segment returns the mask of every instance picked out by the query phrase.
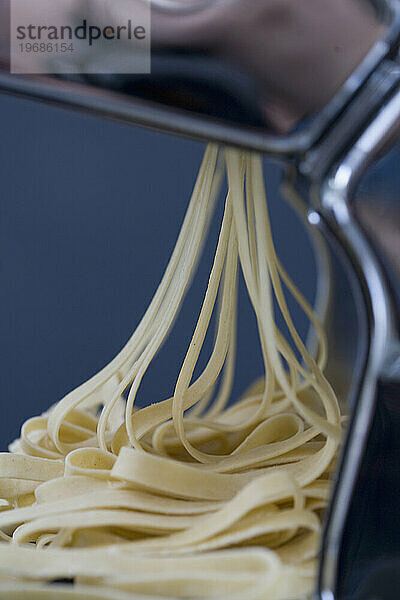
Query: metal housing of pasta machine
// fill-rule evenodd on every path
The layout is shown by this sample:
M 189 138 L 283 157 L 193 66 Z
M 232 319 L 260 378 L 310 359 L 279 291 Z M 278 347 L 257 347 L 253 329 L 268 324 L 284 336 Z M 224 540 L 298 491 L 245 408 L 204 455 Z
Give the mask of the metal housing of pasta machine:
M 286 164 L 284 182 L 285 193 L 297 204 L 310 228 L 315 245 L 319 276 L 317 299 L 326 324 L 329 343 L 328 377 L 349 411 L 350 418 L 324 531 L 316 596 L 321 600 L 387 600 L 395 598 L 400 588 L 400 520 L 398 504 L 400 493 L 400 386 L 399 287 L 377 248 L 364 232 L 354 211 L 353 200 L 358 183 L 371 164 L 395 142 L 395 132 L 400 126 L 400 4 L 395 0 L 375 0 L 371 3 L 378 19 L 385 24 L 385 32 L 327 106 L 301 128 L 286 136 L 271 134 L 268 124 L 260 115 L 249 76 L 215 57 L 187 51 L 183 54 L 167 48 L 154 54 L 152 74 L 145 76 L 81 76 L 68 79 L 54 76 L 18 76 L 9 73 L 7 55 L 3 56 L 0 73 L 0 90 L 130 123 L 259 151 Z M 182 11 L 182 3 L 172 0 L 156 0 L 153 10 Z M 173 100 L 166 92 L 170 86 L 178 86 L 181 93 Z M 212 1 L 191 4 L 191 10 L 201 10 Z

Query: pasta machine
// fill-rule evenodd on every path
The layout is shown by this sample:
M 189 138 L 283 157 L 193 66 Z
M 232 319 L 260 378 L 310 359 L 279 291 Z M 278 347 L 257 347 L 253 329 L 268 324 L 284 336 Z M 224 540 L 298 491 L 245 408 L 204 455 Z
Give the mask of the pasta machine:
M 160 26 L 170 18 L 183 27 L 189 17 L 195 19 L 214 4 L 223 5 L 234 0 L 154 0 L 152 4 L 154 33 L 151 74 L 99 74 L 83 63 L 76 75 L 18 75 L 10 73 L 6 48 L 8 15 L 6 3 L 1 4 L 1 35 L 5 41 L 0 64 L 0 88 L 3 93 L 15 94 L 129 123 L 259 151 L 284 165 L 283 185 L 285 193 L 301 212 L 314 244 L 318 271 L 317 309 L 326 326 L 329 343 L 328 377 L 349 413 L 347 432 L 337 471 L 321 547 L 319 575 L 315 597 L 321 600 L 387 600 L 397 598 L 400 591 L 400 344 L 399 330 L 400 286 L 396 279 L 400 256 L 395 255 L 391 263 L 379 240 L 380 220 L 372 215 L 369 230 L 356 197 L 360 183 L 374 164 L 394 147 L 400 124 L 400 4 L 395 0 L 371 0 L 358 3 L 381 25 L 378 38 L 350 75 L 324 107 L 310 115 L 288 134 L 274 133 L 270 119 L 263 109 L 262 71 L 243 67 L 240 44 L 253 33 L 245 30 L 236 39 L 236 53 L 224 53 L 223 41 L 207 48 L 208 30 L 201 42 L 189 43 L 178 33 L 158 38 Z M 395 237 L 400 235 L 399 203 L 390 224 Z M 201 31 L 201 19 L 197 19 L 197 31 Z M 262 0 L 253 4 L 262 7 Z

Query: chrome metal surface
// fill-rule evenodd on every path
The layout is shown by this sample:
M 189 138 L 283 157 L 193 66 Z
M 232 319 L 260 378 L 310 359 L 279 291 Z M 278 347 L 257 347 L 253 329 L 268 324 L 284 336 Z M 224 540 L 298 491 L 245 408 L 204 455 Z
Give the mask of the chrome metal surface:
M 384 103 L 398 87 L 400 82 L 400 65 L 390 60 L 385 60 L 379 66 L 361 89 L 358 95 L 322 138 L 320 142 L 316 144 L 306 153 L 299 164 L 299 168 L 302 173 L 309 176 L 313 180 L 320 180 L 327 174 L 333 163 L 341 153 L 354 144 L 353 151 L 368 154 L 368 149 L 374 142 L 373 136 L 376 131 L 380 136 L 383 125 L 382 118 L 391 121 L 396 120 L 397 108 L 389 106 L 385 114 L 375 124 L 372 130 L 368 129 L 368 133 L 364 133 L 357 142 L 357 138 L 364 129 L 369 120 L 374 117 Z M 342 185 L 342 171 L 336 178 L 335 185 Z M 362 160 L 358 168 L 363 169 L 364 165 Z M 389 129 L 394 124 L 389 122 Z M 348 169 L 347 162 L 343 169 Z M 398 98 L 393 101 L 398 104 Z
M 217 116 L 165 105 L 153 98 L 142 98 L 118 91 L 118 79 L 63 81 L 53 77 L 18 77 L 5 72 L 0 74 L 0 89 L 5 92 L 23 96 L 129 123 L 257 150 L 278 158 L 293 161 L 287 172 L 287 185 L 297 204 L 301 204 L 303 215 L 317 232 L 316 248 L 320 274 L 319 303 L 321 312 L 325 313 L 330 345 L 328 377 L 341 398 L 351 409 L 351 420 L 323 540 L 318 594 L 321 600 L 336 600 L 339 558 L 346 518 L 374 412 L 376 399 L 375 391 L 379 378 L 390 380 L 398 375 L 400 344 L 394 324 L 395 320 L 389 292 L 390 285 L 384 275 L 373 247 L 366 239 L 352 213 L 351 202 L 360 177 L 388 143 L 400 121 L 400 69 L 397 57 L 400 32 L 400 3 L 395 0 L 374 1 L 383 22 L 388 23 L 386 35 L 376 44 L 334 98 L 304 129 L 285 137 L 270 134 L 265 126 L 246 126 L 239 120 L 230 122 Z M 157 0 L 159 8 L 175 11 L 182 4 L 171 0 Z M 330 274 L 331 299 L 328 305 L 327 282 L 328 262 Z M 327 253 L 319 248 L 321 234 L 327 240 Z M 336 336 L 339 330 L 346 331 L 348 337 L 344 341 Z M 204 4 L 200 1 L 191 6 L 197 10 Z
M 393 369 L 388 371 L 388 364 L 397 365 L 400 358 L 398 333 L 395 327 L 395 319 L 388 286 L 375 254 L 352 215 L 351 202 L 357 184 L 365 170 L 377 156 L 400 121 L 400 88 L 382 107 L 376 117 L 330 173 L 326 179 L 316 185 L 316 189 L 310 189 L 309 199 L 318 206 L 321 217 L 320 226 L 326 227 L 326 238 L 333 236 L 337 241 L 351 266 L 353 281 L 358 288 L 357 310 L 365 309 L 367 321 L 365 334 L 367 335 L 363 371 L 355 381 L 350 394 L 349 403 L 352 410 L 352 418 L 334 492 L 324 538 L 320 570 L 319 594 L 323 600 L 336 598 L 338 563 L 345 522 L 375 408 L 377 381 L 383 376 L 387 379 L 390 373 L 398 373 Z M 347 342 L 354 338 L 350 330 Z
M 252 149 L 280 158 L 291 159 L 307 151 L 326 135 L 333 125 L 337 126 L 348 106 L 381 63 L 391 57 L 400 40 L 400 4 L 395 0 L 376 0 L 373 4 L 380 8 L 376 13 L 387 27 L 384 35 L 371 49 L 360 64 L 327 105 L 300 130 L 284 136 L 271 133 L 271 126 L 259 115 L 260 101 L 256 92 L 260 85 L 255 84 L 253 94 L 255 101 L 253 108 L 245 104 L 230 119 L 227 115 L 227 108 L 235 103 L 246 85 L 252 85 L 248 75 L 222 62 L 216 57 L 207 57 L 208 69 L 201 68 L 198 74 L 195 68 L 199 58 L 195 48 L 183 56 L 153 53 L 153 74 L 131 79 L 119 76 L 96 77 L 83 75 L 67 81 L 55 76 L 22 76 L 9 73 L 5 61 L 0 72 L 0 91 L 83 111 L 135 125 L 140 125 L 178 134 Z M 179 78 L 175 81 L 181 82 L 183 77 L 185 86 L 188 78 L 198 77 L 201 85 L 222 95 L 223 114 L 216 114 L 213 100 L 208 97 L 202 99 L 202 111 L 193 105 L 198 89 L 198 83 L 194 94 L 190 92 L 190 87 L 184 87 L 182 94 L 175 94 L 174 98 L 179 97 L 179 103 L 165 99 L 164 87 L 171 76 Z M 190 5 L 198 8 L 212 0 L 200 1 Z M 175 65 L 171 72 L 165 70 L 167 65 Z M 6 27 L 7 19 L 3 19 L 0 29 Z M 177 1 L 167 0 L 173 4 L 177 6 Z M 252 115 L 248 122 L 248 109 Z M 161 66 L 157 72 L 157 60 Z M 147 90 L 143 97 L 143 87 Z

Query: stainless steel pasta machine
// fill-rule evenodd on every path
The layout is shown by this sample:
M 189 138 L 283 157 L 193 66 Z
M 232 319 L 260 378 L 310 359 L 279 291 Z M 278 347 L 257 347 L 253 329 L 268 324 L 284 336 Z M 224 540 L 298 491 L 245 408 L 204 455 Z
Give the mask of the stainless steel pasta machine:
M 123 75 L 90 73 L 90 65 L 81 63 L 78 75 L 10 75 L 6 44 L 0 64 L 0 88 L 3 93 L 15 94 L 129 123 L 260 151 L 285 165 L 284 187 L 287 195 L 302 213 L 313 238 L 319 273 L 317 307 L 325 321 L 329 343 L 328 377 L 348 410 L 350 417 L 322 542 L 316 599 L 325 600 L 387 600 L 397 598 L 400 593 L 400 355 L 399 319 L 400 315 L 400 288 L 396 273 L 400 263 L 400 256 L 395 256 L 390 263 L 374 233 L 379 235 L 380 221 L 372 217 L 372 228 L 367 231 L 356 199 L 359 186 L 371 166 L 394 147 L 400 124 L 400 4 L 395 0 L 359 1 L 381 27 L 377 40 L 330 101 L 312 114 L 288 134 L 271 133 L 271 123 L 264 109 L 265 102 L 262 72 L 237 60 L 244 39 L 253 33 L 248 30 L 236 39 L 236 53 L 224 53 L 224 43 L 207 47 L 207 32 L 202 42 L 191 44 L 175 35 L 161 42 L 154 35 L 151 74 Z M 195 16 L 215 5 L 227 4 L 233 0 L 154 0 L 152 8 L 155 22 L 172 18 L 183 26 L 188 15 Z M 8 23 L 7 7 L 3 2 L 1 32 L 6 40 Z M 398 203 L 390 224 L 400 238 L 400 220 L 395 224 L 400 208 Z

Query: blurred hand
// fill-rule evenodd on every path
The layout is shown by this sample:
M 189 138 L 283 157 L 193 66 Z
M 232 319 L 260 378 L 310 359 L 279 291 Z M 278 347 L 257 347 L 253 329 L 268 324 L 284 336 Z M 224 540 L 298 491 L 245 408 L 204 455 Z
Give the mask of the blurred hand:
M 376 22 L 368 3 L 357 0 L 223 0 L 197 13 L 177 16 L 153 9 L 152 16 L 152 47 L 162 46 L 167 44 L 198 48 L 233 61 L 255 77 L 261 83 L 265 104 L 264 108 L 266 116 L 279 130 L 286 131 L 304 116 L 324 106 L 363 58 L 382 32 L 382 26 Z

